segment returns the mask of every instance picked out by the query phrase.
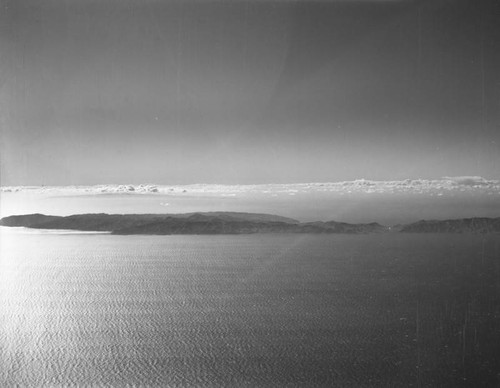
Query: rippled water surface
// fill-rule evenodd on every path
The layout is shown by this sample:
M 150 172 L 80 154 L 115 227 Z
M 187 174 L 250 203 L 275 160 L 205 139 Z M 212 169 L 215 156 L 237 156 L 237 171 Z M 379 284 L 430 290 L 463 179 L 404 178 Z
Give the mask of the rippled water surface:
M 80 385 L 219 386 L 353 386 L 497 386 L 500 382 L 500 236 L 429 235 L 352 235 L 148 236 L 120 236 L 89 234 L 28 233 L 3 229 L 0 241 L 0 386 Z

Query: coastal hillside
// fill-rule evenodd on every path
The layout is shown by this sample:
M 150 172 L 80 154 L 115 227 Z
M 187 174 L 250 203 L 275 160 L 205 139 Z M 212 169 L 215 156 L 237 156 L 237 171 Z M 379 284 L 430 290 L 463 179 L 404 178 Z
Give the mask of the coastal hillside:
M 268 214 L 227 212 L 208 212 L 204 213 L 170 214 L 135 214 L 115 215 L 102 213 L 98 214 L 83 214 L 67 216 L 48 216 L 40 214 L 23 215 L 6 217 L 0 220 L 0 226 L 23 227 L 42 229 L 61 229 L 87 231 L 107 231 L 116 234 L 146 234 L 159 235 L 182 234 L 237 234 L 260 233 L 365 233 L 386 231 L 385 227 L 376 223 L 362 224 L 356 224 L 342 223 L 333 221 L 301 223 L 294 219 Z
M 231 212 L 201 212 L 199 213 L 171 214 L 81 214 L 66 216 L 54 216 L 39 214 L 20 215 L 5 217 L 0 220 L 0 225 L 10 227 L 22 227 L 42 229 L 54 229 L 108 232 L 115 234 L 126 235 L 140 234 L 147 235 L 198 234 L 240 234 L 263 233 L 307 233 L 311 234 L 332 233 L 348 233 L 352 234 L 396 232 L 409 233 L 493 233 L 500 232 L 500 218 L 471 218 L 447 220 L 424 220 L 409 224 L 387 227 L 374 222 L 353 224 L 333 221 L 300 222 L 294 219 L 275 215 L 255 213 Z
M 446 220 L 422 220 L 415 223 L 409 224 L 402 227 L 400 232 L 413 233 L 485 233 L 500 232 L 500 217 L 498 218 L 470 218 Z

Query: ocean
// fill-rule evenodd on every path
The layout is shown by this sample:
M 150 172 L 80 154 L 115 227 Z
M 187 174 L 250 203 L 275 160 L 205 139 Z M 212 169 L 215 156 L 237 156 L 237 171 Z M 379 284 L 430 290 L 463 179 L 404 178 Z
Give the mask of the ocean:
M 365 234 L 361 235 L 120 236 L 88 233 L 43 232 L 18 228 L 0 228 L 0 386 L 76 386 L 283 387 L 397 387 L 406 386 L 423 387 L 498 386 L 500 382 L 500 235 Z

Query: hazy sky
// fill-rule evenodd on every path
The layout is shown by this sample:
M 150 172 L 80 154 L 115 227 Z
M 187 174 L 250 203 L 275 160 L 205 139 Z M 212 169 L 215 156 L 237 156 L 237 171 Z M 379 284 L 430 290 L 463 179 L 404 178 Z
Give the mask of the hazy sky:
M 245 1 L 53 0 L 1 0 L 0 32 L 1 116 L 1 185 L 58 185 L 112 183 L 246 183 L 332 181 L 362 178 L 373 179 L 433 178 L 448 175 L 477 175 L 500 180 L 500 2 L 496 0 L 368 1 Z

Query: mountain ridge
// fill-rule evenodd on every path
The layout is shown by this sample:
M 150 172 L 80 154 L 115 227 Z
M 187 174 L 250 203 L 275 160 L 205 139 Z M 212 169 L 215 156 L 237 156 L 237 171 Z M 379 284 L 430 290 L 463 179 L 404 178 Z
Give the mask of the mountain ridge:
M 445 220 L 423 220 L 413 223 L 389 227 L 381 225 L 375 222 L 354 224 L 334 221 L 326 221 L 300 222 L 294 219 L 271 214 L 236 212 L 200 212 L 177 214 L 116 214 L 98 213 L 78 214 L 67 216 L 54 216 L 37 213 L 33 214 L 8 216 L 0 219 L 0 225 L 10 227 L 23 227 L 41 229 L 55 229 L 104 232 L 120 235 L 128 235 L 141 234 L 145 235 L 200 234 L 243 234 L 266 233 L 302 233 L 306 234 L 339 233 L 351 234 L 396 232 L 407 233 L 495 233 L 500 232 L 500 218 L 490 218 L 482 217 Z

